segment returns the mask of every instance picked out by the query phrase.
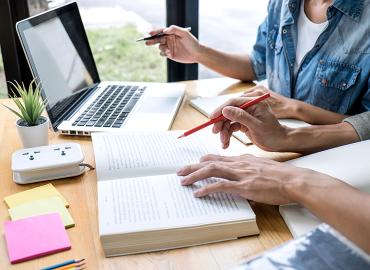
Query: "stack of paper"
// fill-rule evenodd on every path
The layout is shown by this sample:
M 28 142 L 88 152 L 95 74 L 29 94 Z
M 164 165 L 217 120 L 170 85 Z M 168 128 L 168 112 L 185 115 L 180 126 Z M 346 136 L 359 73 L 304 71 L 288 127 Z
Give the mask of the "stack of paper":
M 69 239 L 61 219 L 59 215 L 55 213 L 56 214 L 50 214 L 31 217 L 14 221 L 6 221 L 4 225 L 5 237 L 8 249 L 9 258 L 11 263 L 17 263 L 50 254 L 69 249 L 71 247 Z
M 12 221 L 5 221 L 5 234 L 9 256 L 11 263 L 16 263 L 53 253 L 70 248 L 68 237 L 65 229 L 75 225 L 71 215 L 67 209 L 68 203 L 52 184 L 48 184 L 39 187 L 5 197 L 4 200 L 8 207 L 9 214 Z

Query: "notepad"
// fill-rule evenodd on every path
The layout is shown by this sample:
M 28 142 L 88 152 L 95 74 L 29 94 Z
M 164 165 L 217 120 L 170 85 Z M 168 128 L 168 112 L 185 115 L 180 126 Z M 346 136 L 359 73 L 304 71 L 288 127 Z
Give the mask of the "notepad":
M 55 213 L 59 213 L 62 219 L 63 223 L 66 228 L 73 227 L 75 224 L 72 217 L 59 196 L 47 198 L 40 200 L 34 201 L 27 204 L 23 204 L 9 209 L 9 214 L 12 220 L 16 220 L 29 217 L 34 216 L 45 214 Z
M 46 185 L 41 186 L 25 191 L 21 192 L 5 197 L 4 200 L 8 207 L 8 208 L 12 208 L 23 204 L 29 203 L 36 200 L 58 196 L 62 199 L 63 202 L 66 207 L 70 207 L 67 201 L 52 184 L 48 184 Z
M 61 218 L 59 214 L 53 213 L 54 214 L 49 214 L 31 217 L 14 221 L 6 221 L 4 224 L 5 237 L 8 250 L 9 259 L 11 263 L 17 263 L 43 256 L 70 249 L 71 247 L 69 239 Z

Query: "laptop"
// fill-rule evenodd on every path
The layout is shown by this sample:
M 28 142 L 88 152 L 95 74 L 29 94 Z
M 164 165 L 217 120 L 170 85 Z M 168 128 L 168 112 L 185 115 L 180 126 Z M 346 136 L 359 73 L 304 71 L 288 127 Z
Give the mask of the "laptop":
M 185 92 L 185 86 L 182 84 L 100 81 L 98 72 L 76 2 L 65 5 L 45 12 L 17 23 L 16 28 L 24 51 L 34 77 L 40 85 L 42 98 L 46 103 L 46 110 L 54 131 L 66 135 L 80 135 L 89 136 L 91 132 L 110 131 L 119 131 L 123 129 L 142 130 L 146 129 L 157 130 L 165 130 L 169 129 L 181 103 Z

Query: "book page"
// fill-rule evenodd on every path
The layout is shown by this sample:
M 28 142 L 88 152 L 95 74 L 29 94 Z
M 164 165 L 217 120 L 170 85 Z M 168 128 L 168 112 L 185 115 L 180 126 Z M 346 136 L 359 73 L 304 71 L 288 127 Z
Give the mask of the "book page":
M 174 174 L 169 175 L 164 175 L 148 177 L 130 178 L 98 182 L 98 189 L 100 234 L 124 233 L 137 231 L 183 227 L 195 226 L 241 220 L 248 220 L 255 219 L 255 215 L 246 200 L 224 193 L 218 193 L 202 198 L 195 198 L 193 194 L 199 187 L 218 181 L 226 181 L 224 180 L 212 178 L 201 181 L 191 186 L 181 186 L 180 182 L 182 178 Z
M 139 132 L 128 132 L 119 133 L 96 133 L 92 135 L 98 176 L 99 181 L 120 178 L 143 176 L 166 174 L 175 173 L 177 169 L 189 164 L 198 163 L 200 158 L 207 154 L 218 154 L 217 148 L 209 140 L 207 134 L 201 132 L 185 138 L 176 139 L 183 132 L 177 131 Z

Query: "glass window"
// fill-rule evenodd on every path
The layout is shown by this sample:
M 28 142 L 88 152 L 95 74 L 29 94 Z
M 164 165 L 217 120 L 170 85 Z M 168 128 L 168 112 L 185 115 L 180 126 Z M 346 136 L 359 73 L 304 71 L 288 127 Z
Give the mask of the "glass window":
M 3 61 L 2 57 L 1 48 L 0 49 L 0 98 L 6 98 L 7 96 L 6 80 L 5 77 Z
M 257 29 L 264 19 L 267 13 L 267 8 L 268 0 L 251 1 L 243 0 L 235 0 L 231 1 L 223 0 L 199 0 L 199 40 L 204 44 L 213 48 L 232 53 L 250 53 L 256 39 Z M 221 76 L 199 65 L 199 78 L 208 78 Z
M 165 5 L 165 0 L 134 0 L 78 0 L 79 9 L 85 26 L 90 44 L 97 66 L 101 80 L 140 81 L 166 82 L 166 59 L 160 56 L 157 48 L 151 47 L 147 47 L 142 43 L 136 43 L 136 39 L 145 35 L 152 29 L 158 27 L 164 27 L 166 18 Z M 70 2 L 67 0 L 28 0 L 31 15 L 33 15 L 45 10 Z

